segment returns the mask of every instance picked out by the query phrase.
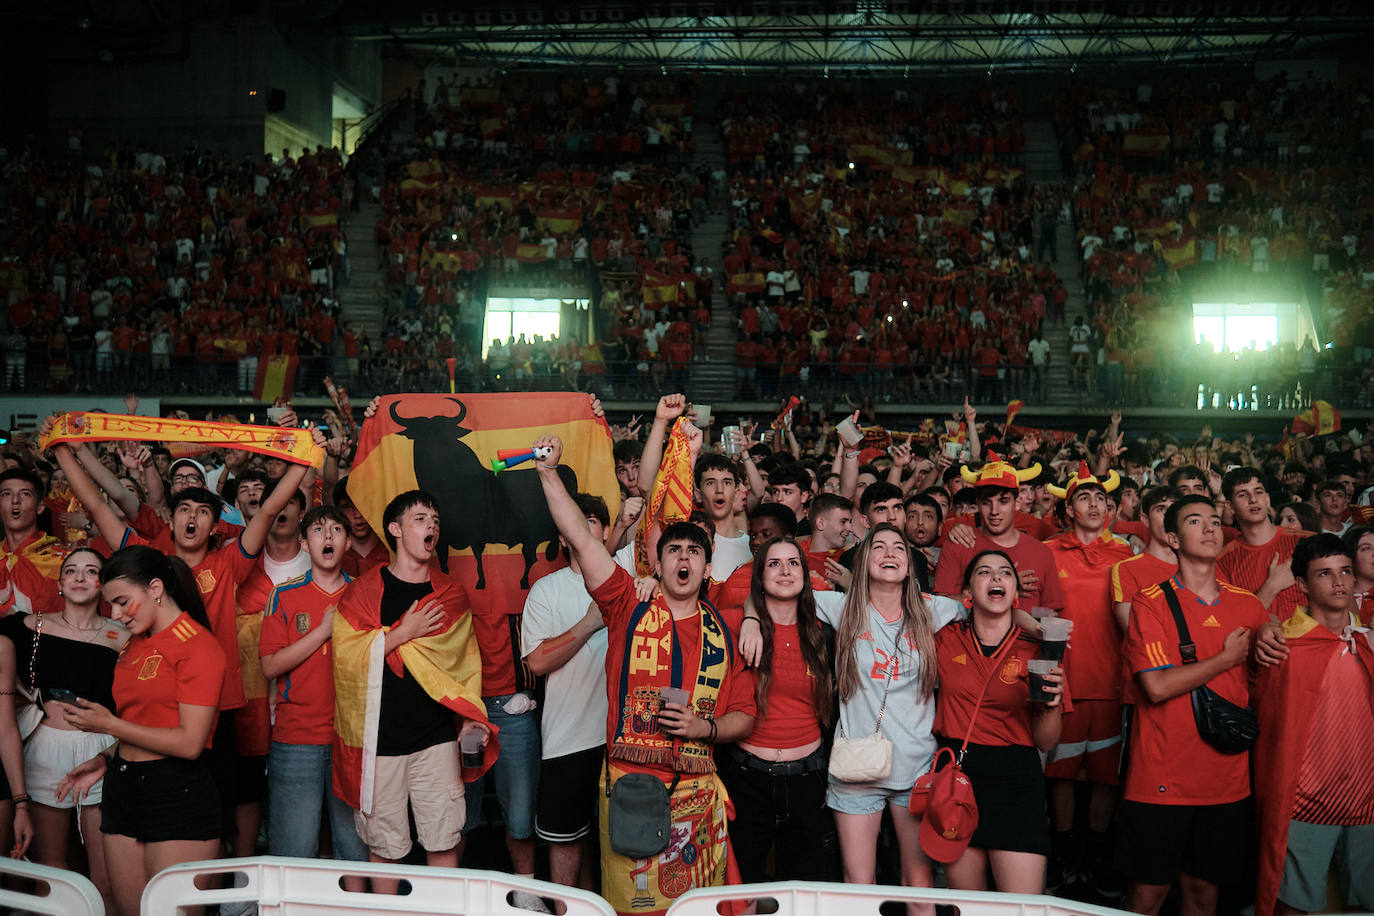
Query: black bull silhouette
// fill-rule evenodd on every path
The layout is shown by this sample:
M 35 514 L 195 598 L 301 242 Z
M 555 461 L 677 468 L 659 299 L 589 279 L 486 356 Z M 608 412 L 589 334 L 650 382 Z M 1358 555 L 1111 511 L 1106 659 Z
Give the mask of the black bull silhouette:
M 441 569 L 447 574 L 450 549 L 472 549 L 477 565 L 476 589 L 486 589 L 482 553 L 487 545 L 519 546 L 525 562 L 520 588 L 530 588 L 529 576 L 541 544 L 547 544 L 545 559 L 553 561 L 559 552 L 558 532 L 549 512 L 536 468 L 512 469 L 496 473 L 482 463 L 471 448 L 459 440 L 473 431 L 461 425 L 467 410 L 462 401 L 450 397 L 460 408 L 458 416 L 401 417 L 394 401 L 389 412 L 401 431 L 396 433 L 413 441 L 413 466 L 418 487 L 436 497 L 440 518 L 440 531 L 437 549 Z M 561 465 L 557 472 L 570 493 L 577 492 L 577 476 L 571 468 Z

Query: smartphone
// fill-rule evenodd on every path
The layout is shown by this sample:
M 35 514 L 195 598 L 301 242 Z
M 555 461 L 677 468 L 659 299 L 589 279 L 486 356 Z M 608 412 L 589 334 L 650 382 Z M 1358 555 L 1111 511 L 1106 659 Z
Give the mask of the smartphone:
M 270 407 L 266 409 L 266 416 L 269 422 L 275 425 L 279 422 L 280 418 L 284 415 L 288 408 L 282 407 Z
M 81 706 L 84 702 L 83 698 L 71 691 L 63 688 L 44 688 L 43 693 L 47 701 L 63 703 L 75 706 Z

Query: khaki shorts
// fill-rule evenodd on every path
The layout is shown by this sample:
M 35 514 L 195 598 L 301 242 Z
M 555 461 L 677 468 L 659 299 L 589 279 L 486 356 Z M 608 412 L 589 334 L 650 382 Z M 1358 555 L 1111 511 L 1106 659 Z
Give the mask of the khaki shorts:
M 384 859 L 399 860 L 410 852 L 411 842 L 408 808 L 413 814 L 419 843 L 427 852 L 442 852 L 458 846 L 466 816 L 463 782 L 460 777 L 460 757 L 458 743 L 451 740 L 408 755 L 377 757 L 372 810 L 371 816 L 355 810 L 355 824 L 360 837 L 374 855 Z

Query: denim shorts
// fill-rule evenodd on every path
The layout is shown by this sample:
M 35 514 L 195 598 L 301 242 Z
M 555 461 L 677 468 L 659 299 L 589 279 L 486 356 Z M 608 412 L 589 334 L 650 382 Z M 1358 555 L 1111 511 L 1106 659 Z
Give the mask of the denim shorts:
M 477 780 L 466 784 L 467 818 L 462 832 L 466 835 L 480 825 L 485 782 L 491 778 L 505 819 L 507 835 L 516 840 L 533 837 L 541 758 L 539 715 L 533 711 L 515 715 L 506 714 L 503 706 L 514 694 L 483 698 L 488 718 L 499 730 L 500 753 L 491 769 Z
M 831 779 L 826 794 L 826 804 L 838 814 L 865 815 L 882 812 L 886 806 L 893 805 L 903 808 L 908 808 L 910 799 L 910 789 L 903 790 L 860 784 L 840 783 Z

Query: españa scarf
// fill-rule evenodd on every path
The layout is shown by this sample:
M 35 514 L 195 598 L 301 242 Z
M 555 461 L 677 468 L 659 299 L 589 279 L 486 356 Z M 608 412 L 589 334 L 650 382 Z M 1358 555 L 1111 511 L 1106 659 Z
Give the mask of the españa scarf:
M 1304 752 L 1308 745 L 1312 699 L 1318 693 L 1332 656 L 1344 650 L 1354 651 L 1374 679 L 1374 651 L 1362 632 L 1355 632 L 1351 640 L 1343 639 L 1307 614 L 1305 608 L 1298 608 L 1282 626 L 1290 656 L 1281 664 L 1260 668 L 1253 694 L 1262 736 L 1251 751 L 1255 786 L 1267 789 L 1256 793 L 1259 834 L 1259 856 L 1255 908 L 1256 916 L 1272 916 L 1283 874 L 1288 832 Z M 1350 697 L 1351 702 L 1371 702 L 1371 697 Z M 1351 626 L 1358 626 L 1358 619 L 1352 615 Z
M 225 447 L 253 452 L 320 469 L 324 463 L 324 451 L 314 444 L 310 430 L 204 421 L 186 421 L 162 418 L 109 414 L 96 412 L 68 412 L 58 418 L 49 434 L 40 440 L 40 447 L 46 449 L 57 443 L 73 444 L 96 441 L 121 440 L 186 443 L 204 443 L 214 447 Z
M 654 526 L 688 519 L 692 510 L 693 494 L 693 471 L 685 425 L 691 422 L 685 417 L 679 417 L 670 433 L 649 499 L 649 505 L 639 521 L 634 540 L 636 574 L 641 577 L 651 575 L 653 571 L 652 555 L 657 533 Z
M 721 686 L 728 672 L 734 649 L 720 613 L 707 602 L 698 602 L 701 638 L 698 646 L 683 646 L 678 639 L 672 613 L 660 597 L 636 607 L 629 620 L 630 638 L 626 641 L 617 691 L 619 716 L 609 756 L 634 763 L 659 766 L 687 773 L 713 773 L 714 763 L 710 747 L 701 741 L 679 741 L 659 730 L 660 689 L 671 685 L 690 689 L 690 707 L 699 718 L 714 719 Z M 666 654 L 671 659 L 667 666 L 658 661 Z
M 60 569 L 67 552 L 63 545 L 55 538 L 36 530 L 15 549 L 11 551 L 7 539 L 0 535 L 0 567 L 4 567 L 0 579 L 0 588 L 6 581 L 14 587 L 7 602 L 0 605 L 0 612 L 20 611 L 29 613 L 46 611 L 50 602 L 58 598 Z
M 335 698 L 335 738 L 333 748 L 333 788 L 336 795 L 367 816 L 372 810 L 378 726 L 381 712 L 383 664 L 400 676 L 414 676 L 429 696 L 465 719 L 478 720 L 491 731 L 480 769 L 462 774 L 470 782 L 490 768 L 498 754 L 497 728 L 488 721 L 481 695 L 481 660 L 463 587 L 434 568 L 429 575 L 434 591 L 425 600 L 437 599 L 443 606 L 443 626 L 431 635 L 410 640 L 388 654 L 384 654 L 386 627 L 381 624 L 382 567 L 375 567 L 351 583 L 335 612 L 333 629 Z

